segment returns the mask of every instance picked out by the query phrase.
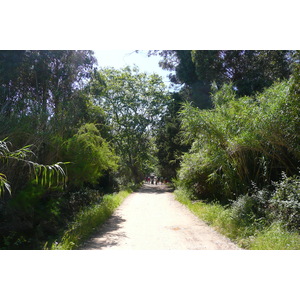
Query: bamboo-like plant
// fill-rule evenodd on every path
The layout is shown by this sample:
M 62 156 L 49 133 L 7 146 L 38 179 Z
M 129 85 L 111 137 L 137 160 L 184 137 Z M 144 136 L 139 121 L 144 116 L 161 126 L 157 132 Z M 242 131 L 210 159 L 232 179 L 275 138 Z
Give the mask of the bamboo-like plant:
M 299 167 L 300 150 L 299 143 L 300 139 L 299 126 L 300 122 L 299 115 L 299 90 L 298 86 L 299 78 L 296 73 L 290 81 L 277 82 L 263 92 L 258 94 L 254 97 L 236 97 L 232 85 L 225 85 L 211 96 L 215 108 L 208 110 L 200 110 L 187 103 L 181 111 L 182 133 L 183 140 L 192 143 L 190 151 L 184 155 L 179 173 L 179 178 L 184 185 L 193 190 L 199 195 L 213 194 L 222 191 L 220 197 L 233 198 L 237 195 L 246 193 L 253 182 L 259 186 L 270 185 L 272 181 L 279 181 L 282 170 L 290 176 L 296 174 Z

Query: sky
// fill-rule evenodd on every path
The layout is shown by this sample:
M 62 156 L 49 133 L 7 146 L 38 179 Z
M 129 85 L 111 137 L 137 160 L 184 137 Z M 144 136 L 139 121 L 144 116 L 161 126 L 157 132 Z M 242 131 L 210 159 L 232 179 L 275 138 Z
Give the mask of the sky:
M 123 68 L 123 67 L 136 65 L 141 72 L 146 72 L 150 74 L 155 73 L 161 76 L 168 87 L 170 83 L 167 75 L 171 72 L 163 69 L 159 67 L 159 62 L 161 58 L 159 56 L 155 56 L 147 57 L 147 50 L 140 51 L 137 53 L 133 50 L 93 50 L 98 62 L 98 67 L 113 67 L 117 69 Z

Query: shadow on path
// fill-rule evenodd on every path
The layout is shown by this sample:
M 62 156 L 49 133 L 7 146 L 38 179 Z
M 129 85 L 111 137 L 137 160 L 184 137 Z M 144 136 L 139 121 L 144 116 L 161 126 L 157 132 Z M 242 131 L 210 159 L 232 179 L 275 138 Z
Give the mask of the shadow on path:
M 89 249 L 90 250 L 95 249 L 100 250 L 103 248 L 105 248 L 119 245 L 121 240 L 128 238 L 126 234 L 123 229 L 123 223 L 127 221 L 121 216 L 115 213 L 89 238 L 89 240 L 83 244 L 80 250 L 85 250 Z M 157 185 L 145 184 L 139 189 L 134 193 L 149 194 L 161 194 L 166 193 L 173 192 L 173 189 L 166 185 Z
M 102 226 L 99 230 L 94 233 L 87 242 L 82 245 L 81 250 L 85 250 L 87 248 L 91 249 L 92 248 L 99 249 L 99 250 L 103 247 L 109 247 L 118 245 L 118 242 L 120 238 L 127 237 L 125 233 L 118 229 L 122 228 L 122 224 L 127 220 L 117 215 L 112 215 Z M 100 238 L 105 235 L 106 237 L 105 241 Z

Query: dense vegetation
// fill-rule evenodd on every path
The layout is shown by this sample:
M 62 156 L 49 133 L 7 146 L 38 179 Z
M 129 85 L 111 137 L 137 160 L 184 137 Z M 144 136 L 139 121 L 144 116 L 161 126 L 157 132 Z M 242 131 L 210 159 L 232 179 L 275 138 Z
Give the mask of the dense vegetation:
M 173 50 L 149 51 L 149 55 L 161 55 L 161 68 L 172 71 L 170 77 L 173 87 L 169 92 L 159 75 L 142 73 L 136 68 L 127 67 L 119 70 L 112 68 L 98 69 L 92 51 L 0 51 L 0 249 L 71 249 L 80 245 L 84 238 L 111 213 L 111 209 L 121 201 L 119 196 L 104 196 L 138 185 L 149 172 L 172 179 L 180 199 L 203 217 L 196 207 L 206 210 L 205 205 L 210 205 L 210 216 L 205 218 L 243 246 L 253 249 L 266 242 L 264 238 L 275 232 L 279 235 L 291 234 L 292 238 L 288 243 L 296 250 L 300 228 L 300 130 L 300 56 L 299 51 L 235 51 L 231 50 L 205 51 Z
M 0 249 L 42 249 L 46 243 L 49 249 L 53 243 L 61 240 L 72 226 L 80 214 L 92 207 L 100 205 L 101 209 L 96 208 L 96 219 L 102 214 L 103 206 L 108 200 L 104 194 L 117 192 L 140 183 L 145 173 L 153 170 L 156 161 L 152 152 L 151 133 L 169 100 L 169 94 L 159 76 L 142 73 L 136 68 L 127 68 L 120 70 L 110 69 L 98 70 L 92 51 L 66 51 L 0 51 L 0 195 Z
M 299 175 L 300 159 L 299 78 L 300 80 L 299 52 L 285 51 L 187 51 L 184 55 L 174 51 L 164 51 L 160 53 L 163 58 L 161 65 L 171 69 L 167 62 L 175 62 L 176 75 L 174 79 L 184 85 L 179 93 L 182 99 L 181 106 L 176 119 L 172 124 L 175 129 L 168 142 L 158 139 L 158 148 L 167 144 L 174 146 L 179 136 L 182 143 L 190 149 L 180 155 L 180 166 L 176 165 L 174 182 L 178 190 L 183 190 L 192 203 L 198 202 L 222 205 L 228 210 L 220 214 L 230 216 L 227 221 L 222 223 L 223 229 L 232 227 L 232 222 L 238 225 L 243 235 L 229 233 L 228 235 L 238 241 L 255 236 L 262 230 L 279 226 L 283 230 L 299 234 L 300 226 L 299 218 L 300 208 L 299 195 L 300 179 Z M 195 82 L 208 86 L 206 97 L 196 97 L 193 91 Z M 165 131 L 172 126 L 167 123 L 164 127 Z M 245 245 L 241 242 L 243 246 L 253 247 L 249 243 Z M 161 164 L 166 162 L 161 158 Z M 281 244 L 280 249 L 284 248 Z

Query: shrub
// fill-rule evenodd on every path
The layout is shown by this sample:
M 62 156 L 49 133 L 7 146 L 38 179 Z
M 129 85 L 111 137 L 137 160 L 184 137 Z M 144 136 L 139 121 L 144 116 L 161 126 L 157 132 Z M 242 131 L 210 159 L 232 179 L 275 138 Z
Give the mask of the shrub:
M 182 124 L 182 134 L 183 140 L 192 144 L 190 151 L 184 155 L 179 173 L 179 177 L 185 187 L 193 191 L 201 197 L 224 197 L 232 198 L 247 193 L 252 181 L 260 187 L 270 185 L 272 181 L 279 181 L 281 172 L 284 171 L 291 176 L 296 173 L 299 166 L 300 150 L 299 143 L 300 137 L 299 130 L 300 126 L 298 98 L 291 94 L 293 80 L 276 83 L 254 98 L 247 97 L 237 98 L 230 85 L 225 85 L 212 96 L 215 108 L 208 110 L 201 110 L 186 103 L 180 113 Z
M 258 220 L 262 221 L 267 219 L 267 209 L 270 197 L 271 197 L 271 192 L 267 189 L 258 190 L 255 186 L 251 194 L 240 195 L 237 200 L 233 202 L 231 207 L 232 215 L 233 220 L 238 223 L 242 226 L 246 226 L 258 221 Z
M 46 243 L 44 247 L 45 249 L 60 250 L 70 250 L 78 248 L 82 243 L 90 237 L 92 233 L 96 230 L 111 216 L 114 211 L 122 202 L 132 191 L 128 189 L 128 190 L 119 192 L 118 194 L 106 195 L 103 198 L 100 203 L 89 206 L 80 211 L 75 217 L 73 222 L 69 225 L 67 229 L 63 234 L 59 243 L 55 242 L 49 245 Z
M 271 221 L 267 219 L 255 219 L 259 207 L 265 206 L 268 201 L 271 194 L 268 190 L 258 191 L 253 195 L 240 196 L 235 205 L 229 207 L 225 207 L 215 203 L 205 203 L 201 201 L 191 201 L 189 197 L 184 190 L 180 189 L 175 191 L 175 195 L 177 200 L 188 207 L 194 214 L 215 228 L 219 232 L 236 242 L 241 248 L 256 250 L 300 250 L 300 238 L 299 233 L 287 230 L 285 225 L 279 221 Z M 243 218 L 249 219 L 246 222 Z
M 14 197 L 10 198 L 6 205 L 1 218 L 1 229 L 2 237 L 0 234 L 0 248 L 5 249 L 40 249 L 44 241 L 57 234 L 57 232 L 64 222 L 64 219 L 61 214 L 62 203 L 59 196 L 62 192 L 58 189 L 50 189 L 32 182 L 24 188 L 16 192 Z
M 67 160 L 71 162 L 68 167 L 68 174 L 70 183 L 74 186 L 83 186 L 84 183 L 96 183 L 99 178 L 104 175 L 104 172 L 108 170 L 116 170 L 118 159 L 113 150 L 105 139 L 102 138 L 99 131 L 94 124 L 86 124 L 81 126 L 77 133 L 70 139 L 66 142 L 65 149 L 65 155 Z
M 89 187 L 84 187 L 79 190 L 68 192 L 64 194 L 60 205 L 62 213 L 64 217 L 69 219 L 73 217 L 82 209 L 91 205 L 93 205 L 100 202 L 102 197 L 101 198 L 101 194 L 98 190 L 87 188 Z
M 274 183 L 276 189 L 270 201 L 269 209 L 271 214 L 271 218 L 274 220 L 282 221 L 288 228 L 298 230 L 300 229 L 300 177 L 298 176 L 287 177 L 285 173 L 283 173 L 281 181 Z
M 265 225 L 275 222 L 281 222 L 281 226 L 285 226 L 287 229 L 299 231 L 300 227 L 300 177 L 298 176 L 287 177 L 285 173 L 282 174 L 282 179 L 277 182 L 273 182 L 271 186 L 260 190 L 256 187 L 253 188 L 252 192 L 238 197 L 236 201 L 233 202 L 231 207 L 233 220 L 243 226 L 247 226 L 253 223 L 263 222 Z

